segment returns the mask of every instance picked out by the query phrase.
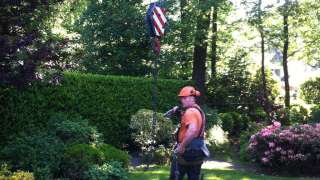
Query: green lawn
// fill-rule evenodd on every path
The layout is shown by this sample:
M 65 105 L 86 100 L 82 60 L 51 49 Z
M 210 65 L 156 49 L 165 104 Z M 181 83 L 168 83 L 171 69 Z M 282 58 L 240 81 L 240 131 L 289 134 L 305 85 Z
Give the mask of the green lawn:
M 209 180 L 316 180 L 316 178 L 302 178 L 284 177 L 280 177 L 261 175 L 237 170 L 221 169 L 203 169 L 202 171 L 205 175 L 204 179 Z M 169 168 L 167 167 L 158 167 L 154 168 L 150 169 L 152 170 L 145 171 L 141 169 L 131 170 L 129 176 L 129 180 L 168 180 L 169 174 Z

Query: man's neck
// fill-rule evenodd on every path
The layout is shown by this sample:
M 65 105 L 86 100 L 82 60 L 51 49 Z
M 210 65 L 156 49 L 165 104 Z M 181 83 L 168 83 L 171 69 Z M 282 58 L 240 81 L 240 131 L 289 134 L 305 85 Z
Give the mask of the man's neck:
M 185 106 L 185 109 L 197 106 L 199 106 L 195 103 Z

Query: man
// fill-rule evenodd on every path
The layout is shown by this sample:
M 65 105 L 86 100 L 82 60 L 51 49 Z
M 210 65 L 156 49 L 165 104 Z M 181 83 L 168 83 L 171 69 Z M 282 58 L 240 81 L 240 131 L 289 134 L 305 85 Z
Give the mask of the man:
M 178 131 L 177 138 L 177 145 L 175 151 L 174 157 L 172 162 L 171 169 L 170 179 L 177 180 L 182 180 L 185 174 L 187 174 L 189 180 L 199 180 L 200 178 L 201 167 L 203 160 L 204 155 L 201 149 L 197 155 L 196 150 L 191 152 L 191 159 L 188 153 L 192 145 L 197 146 L 192 144 L 200 144 L 197 141 L 201 142 L 204 147 L 204 137 L 205 117 L 203 112 L 200 108 L 196 103 L 196 96 L 200 96 L 200 92 L 196 90 L 191 86 L 187 86 L 182 88 L 178 96 L 179 96 L 182 108 L 181 107 L 182 111 L 178 111 L 179 108 L 176 106 L 171 111 L 180 113 L 180 127 Z M 197 148 L 200 149 L 200 147 Z

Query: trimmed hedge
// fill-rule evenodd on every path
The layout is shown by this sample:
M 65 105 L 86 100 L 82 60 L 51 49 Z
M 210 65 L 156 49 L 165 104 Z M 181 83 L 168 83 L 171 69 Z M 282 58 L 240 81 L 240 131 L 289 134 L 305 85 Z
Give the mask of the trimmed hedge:
M 146 78 L 141 78 L 117 76 L 107 76 L 66 72 L 61 85 L 56 86 L 45 84 L 35 84 L 22 91 L 10 88 L 0 88 L 0 126 L 2 130 L 0 131 L 1 145 L 7 143 L 9 135 L 14 135 L 21 131 L 47 128 L 47 121 L 52 113 L 61 112 L 71 115 L 79 114 L 84 118 L 89 120 L 89 123 L 95 125 L 102 134 L 103 132 L 106 143 L 114 145 L 119 147 L 125 143 L 129 142 L 129 125 L 130 117 L 140 109 L 152 107 L 152 79 Z M 160 80 L 158 82 L 158 111 L 163 112 L 177 104 L 178 101 L 177 94 L 180 88 L 191 83 L 187 81 L 169 80 Z

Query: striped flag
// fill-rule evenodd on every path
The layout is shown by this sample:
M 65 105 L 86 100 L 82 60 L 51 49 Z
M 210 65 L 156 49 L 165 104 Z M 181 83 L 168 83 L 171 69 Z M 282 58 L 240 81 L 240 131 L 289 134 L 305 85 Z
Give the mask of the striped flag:
M 149 6 L 147 13 L 146 19 L 149 30 L 150 36 L 153 37 L 152 42 L 152 47 L 155 53 L 158 55 L 160 54 L 160 38 L 164 36 L 167 22 L 165 15 L 166 10 L 165 9 L 162 5 L 163 5 L 163 1 L 158 1 L 160 2 L 151 3 Z
M 155 31 L 155 33 L 156 35 L 161 37 L 163 36 L 165 31 L 165 27 L 167 20 L 165 16 L 165 9 L 158 6 L 155 6 L 153 9 L 153 11 L 152 20 Z
M 153 37 L 163 37 L 165 33 L 165 29 L 167 22 L 167 20 L 165 16 L 165 12 L 166 12 L 165 8 L 162 7 L 162 3 L 158 2 L 154 2 L 156 3 L 151 3 L 147 12 L 147 20 L 149 28 L 150 34 Z

